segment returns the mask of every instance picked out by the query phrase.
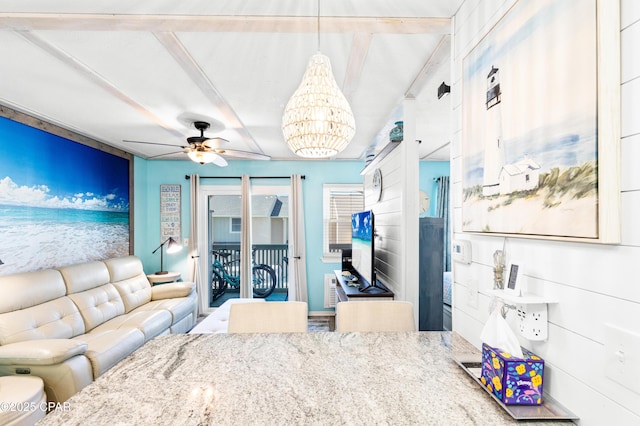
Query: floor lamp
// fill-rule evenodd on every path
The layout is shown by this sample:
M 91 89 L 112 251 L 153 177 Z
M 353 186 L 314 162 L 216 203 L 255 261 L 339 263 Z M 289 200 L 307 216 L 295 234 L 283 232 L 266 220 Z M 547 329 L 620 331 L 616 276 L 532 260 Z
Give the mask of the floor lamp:
M 154 254 L 160 249 L 161 256 L 160 271 L 154 273 L 157 275 L 163 275 L 168 274 L 168 271 L 164 271 L 163 266 L 163 251 L 162 249 L 165 244 L 167 244 L 166 252 L 169 254 L 175 253 L 181 250 L 182 246 L 171 237 L 170 237 L 162 243 L 151 253 Z

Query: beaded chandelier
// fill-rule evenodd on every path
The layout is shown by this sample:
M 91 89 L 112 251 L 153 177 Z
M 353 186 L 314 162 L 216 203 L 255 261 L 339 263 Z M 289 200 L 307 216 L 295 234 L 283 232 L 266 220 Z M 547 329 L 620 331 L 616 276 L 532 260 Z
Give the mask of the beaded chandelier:
M 284 110 L 282 128 L 285 140 L 294 153 L 302 157 L 320 158 L 334 156 L 343 150 L 355 135 L 355 120 L 349 104 L 337 84 L 333 75 L 329 58 L 321 53 L 317 53 L 311 57 L 301 83 L 288 102 Z
M 340 152 L 349 144 L 355 133 L 355 121 L 350 105 L 338 86 L 332 71 L 329 58 L 320 52 L 320 0 L 318 0 L 318 13 L 317 17 L 318 35 L 318 53 L 312 56 L 299 86 L 288 101 L 283 114 L 282 127 L 285 140 L 293 152 L 298 156 L 312 158 L 322 158 L 334 156 Z

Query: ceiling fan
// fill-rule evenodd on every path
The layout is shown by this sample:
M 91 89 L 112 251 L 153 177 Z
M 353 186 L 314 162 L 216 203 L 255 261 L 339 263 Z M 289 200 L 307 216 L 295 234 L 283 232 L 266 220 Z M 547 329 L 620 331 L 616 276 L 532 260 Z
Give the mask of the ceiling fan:
M 210 127 L 210 123 L 202 121 L 195 121 L 193 124 L 196 129 L 200 131 L 200 135 L 187 138 L 188 145 L 184 146 L 180 146 L 169 144 L 128 140 L 122 142 L 174 147 L 175 148 L 182 148 L 182 151 L 177 151 L 153 156 L 147 158 L 151 159 L 183 152 L 193 161 L 201 164 L 212 163 L 224 168 L 228 164 L 223 156 L 259 160 L 270 160 L 269 156 L 263 154 L 252 152 L 229 149 L 225 148 L 230 142 L 225 139 L 217 137 L 211 138 L 204 136 L 204 131 Z

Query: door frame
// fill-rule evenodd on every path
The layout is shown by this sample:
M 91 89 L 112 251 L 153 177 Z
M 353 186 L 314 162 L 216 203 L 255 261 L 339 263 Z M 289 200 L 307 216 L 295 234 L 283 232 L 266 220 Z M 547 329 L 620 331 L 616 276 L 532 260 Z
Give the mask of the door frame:
M 242 196 L 241 185 L 200 185 L 198 197 L 197 215 L 198 227 L 200 235 L 206 238 L 198 238 L 198 253 L 200 253 L 200 261 L 198 264 L 200 280 L 198 287 L 200 311 L 206 314 L 213 312 L 216 308 L 209 307 L 209 267 L 208 263 L 209 255 L 209 196 L 216 195 L 237 195 Z M 286 195 L 290 197 L 290 185 L 252 185 L 251 190 L 251 195 Z M 288 216 L 290 216 L 290 202 Z M 247 219 L 242 217 L 243 221 Z

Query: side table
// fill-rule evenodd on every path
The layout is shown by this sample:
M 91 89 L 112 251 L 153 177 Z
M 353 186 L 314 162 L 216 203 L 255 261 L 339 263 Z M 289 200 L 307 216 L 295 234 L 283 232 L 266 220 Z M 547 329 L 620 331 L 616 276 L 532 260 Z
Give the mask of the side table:
M 156 284 L 160 284 L 165 283 L 174 282 L 178 281 L 181 277 L 180 272 L 172 272 L 170 271 L 166 274 L 151 274 L 147 275 L 147 277 L 152 286 Z

